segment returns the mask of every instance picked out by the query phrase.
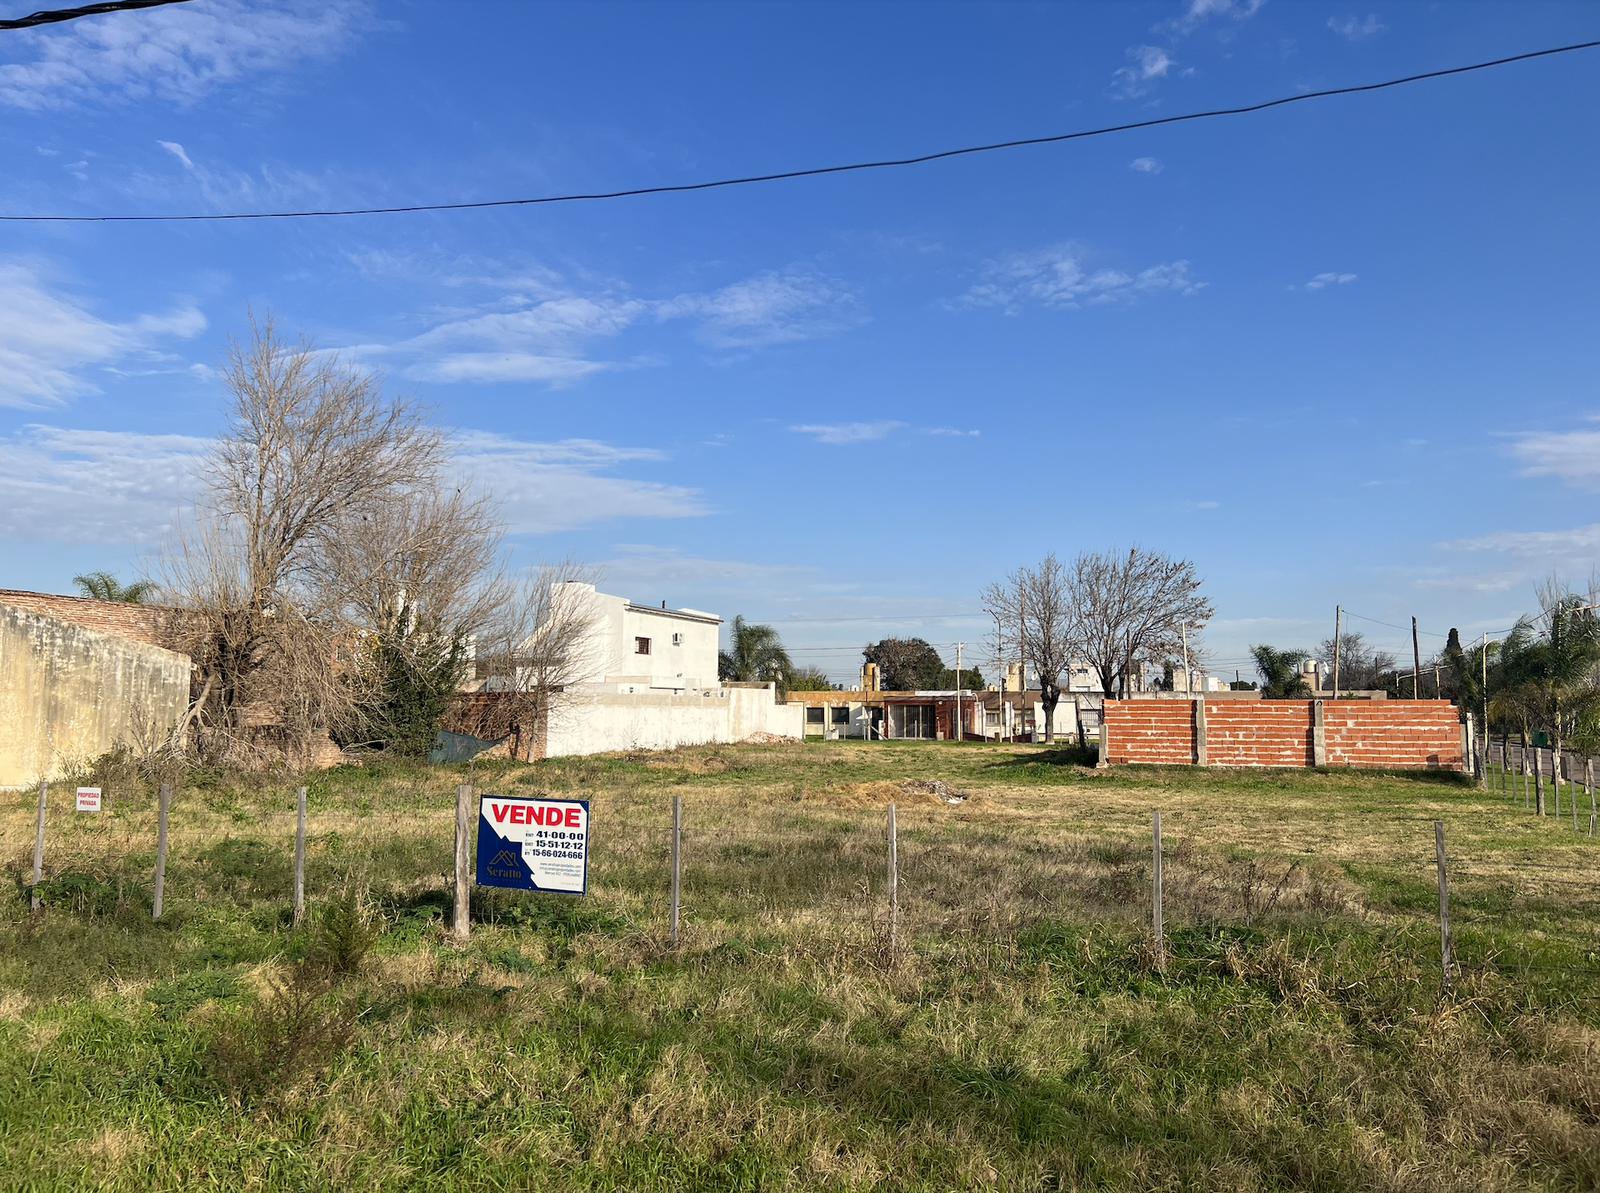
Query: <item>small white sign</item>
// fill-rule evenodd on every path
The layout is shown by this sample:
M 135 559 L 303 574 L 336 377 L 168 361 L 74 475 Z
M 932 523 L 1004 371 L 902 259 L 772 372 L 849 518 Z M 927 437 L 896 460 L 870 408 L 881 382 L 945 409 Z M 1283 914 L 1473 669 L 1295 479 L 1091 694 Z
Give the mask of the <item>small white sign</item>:
M 88 812 L 97 813 L 101 811 L 102 801 L 102 789 L 98 787 L 79 787 L 76 791 L 76 810 L 80 812 Z

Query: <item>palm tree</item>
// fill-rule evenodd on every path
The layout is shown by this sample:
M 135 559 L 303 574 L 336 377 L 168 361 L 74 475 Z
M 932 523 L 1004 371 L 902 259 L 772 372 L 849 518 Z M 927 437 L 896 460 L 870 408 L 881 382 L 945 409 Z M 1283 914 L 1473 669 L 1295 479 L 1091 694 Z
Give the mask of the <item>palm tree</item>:
M 157 585 L 152 581 L 140 579 L 126 585 L 120 584 L 111 573 L 102 570 L 74 577 L 73 582 L 82 596 L 102 601 L 138 604 L 146 603 L 157 593 Z
M 1502 644 L 1499 676 L 1506 689 L 1507 703 L 1513 703 L 1550 729 L 1556 759 L 1560 758 L 1564 743 L 1600 709 L 1600 688 L 1595 685 L 1600 668 L 1600 622 L 1593 609 L 1577 596 L 1550 590 L 1541 593 L 1546 629 L 1538 631 L 1533 620 L 1522 617 Z
M 768 625 L 747 623 L 741 615 L 735 617 L 731 629 L 730 650 L 719 652 L 719 678 L 725 681 L 767 683 L 775 683 L 783 690 L 786 679 L 794 669 L 776 630 Z
M 1301 660 L 1307 657 L 1304 652 L 1292 650 L 1278 650 L 1266 644 L 1251 646 L 1251 653 L 1262 679 L 1262 696 L 1266 699 L 1304 697 L 1311 694 L 1299 670 Z

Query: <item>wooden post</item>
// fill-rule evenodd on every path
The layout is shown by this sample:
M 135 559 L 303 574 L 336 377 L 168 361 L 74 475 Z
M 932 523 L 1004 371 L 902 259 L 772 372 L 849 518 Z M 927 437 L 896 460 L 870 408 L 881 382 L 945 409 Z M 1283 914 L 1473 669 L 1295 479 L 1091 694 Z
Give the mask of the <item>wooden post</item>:
M 1509 749 L 1507 740 L 1503 735 L 1500 753 L 1501 774 L 1502 782 L 1502 793 L 1509 793 L 1509 762 L 1508 755 Z
M 1589 836 L 1595 836 L 1597 827 L 1597 811 L 1593 772 L 1593 758 L 1585 758 L 1585 789 L 1589 797 L 1590 808 L 1589 821 Z
M 1534 774 L 1535 798 L 1535 814 L 1542 817 L 1546 814 L 1545 791 L 1544 785 L 1542 751 L 1538 748 L 1534 748 L 1532 762 Z
M 455 851 L 455 887 L 453 935 L 458 942 L 466 942 L 470 932 L 471 832 L 473 825 L 473 787 L 469 783 L 457 787 Z
M 37 804 L 36 834 L 33 855 L 32 882 L 30 903 L 32 911 L 36 912 L 41 909 L 42 903 L 38 888 L 42 882 L 46 816 L 48 797 L 48 781 L 41 780 Z
M 1454 966 L 1452 941 L 1449 916 L 1449 888 L 1444 826 L 1442 821 L 1434 820 L 1438 880 L 1442 973 L 1442 991 L 1448 995 L 1451 987 Z
M 169 815 L 172 792 L 171 784 L 164 782 L 160 786 L 158 798 L 158 840 L 152 911 L 152 920 L 160 920 L 164 904 L 164 886 L 169 844 Z
M 1550 754 L 1551 760 L 1551 789 L 1553 797 L 1553 809 L 1554 817 L 1559 821 L 1561 814 L 1561 800 L 1560 781 L 1561 757 L 1560 751 L 1553 749 Z
M 1519 747 L 1519 753 L 1524 809 L 1528 809 L 1530 805 L 1530 764 L 1526 745 Z
M 1412 616 L 1412 631 L 1414 655 L 1414 669 L 1412 674 L 1413 682 L 1413 699 L 1420 699 L 1420 649 L 1418 623 L 1417 617 Z
M 307 811 L 307 788 L 302 786 L 297 789 L 297 804 L 292 907 L 292 921 L 296 927 L 303 922 L 305 907 L 305 867 Z
M 1163 902 L 1163 892 L 1164 888 L 1161 811 L 1153 812 L 1153 845 L 1152 918 L 1154 946 L 1157 969 L 1164 972 L 1166 965 L 1166 949 L 1164 933 Z
M 1566 754 L 1563 759 L 1566 769 L 1566 777 L 1568 781 L 1568 792 L 1572 815 L 1572 826 L 1575 833 L 1580 831 L 1577 786 L 1573 779 L 1571 760 L 1571 754 Z
M 898 869 L 896 805 L 892 802 L 888 805 L 887 818 L 889 922 L 889 948 L 891 960 L 893 959 L 897 942 L 898 916 Z
M 675 950 L 679 943 L 680 919 L 681 865 L 682 795 L 674 794 L 672 806 L 670 916 L 670 944 Z

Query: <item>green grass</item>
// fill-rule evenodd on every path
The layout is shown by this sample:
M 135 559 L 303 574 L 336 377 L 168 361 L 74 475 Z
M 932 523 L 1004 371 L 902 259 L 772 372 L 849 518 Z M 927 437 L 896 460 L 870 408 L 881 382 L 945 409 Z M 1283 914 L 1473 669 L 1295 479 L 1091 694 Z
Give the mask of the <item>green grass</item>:
M 970 1189 L 1595 1189 L 1600 1178 L 1600 843 L 1444 776 L 1073 768 L 1042 747 L 841 742 L 440 768 L 383 765 L 310 776 L 309 888 L 318 900 L 357 890 L 382 930 L 361 971 L 316 995 L 316 1015 L 355 1014 L 348 1043 L 265 1089 L 229 1074 L 228 1045 L 250 1040 L 319 950 L 288 918 L 294 784 L 212 777 L 177 797 L 164 920 L 149 921 L 155 802 L 149 791 L 112 791 L 99 818 L 51 812 L 44 914 L 26 910 L 32 795 L 0 805 L 6 901 L 0 915 L 0 1188 Z M 472 941 L 459 948 L 446 939 L 454 785 L 469 777 L 483 789 L 585 796 L 593 802 L 591 896 L 581 900 L 477 890 Z M 1432 820 L 1447 824 L 1459 973 L 1448 997 L 1441 989 Z M 1148 936 L 1151 810 L 1165 822 L 1168 956 L 1159 966 Z M 685 801 L 684 938 L 667 948 L 668 829 L 673 794 Z M 893 798 L 900 817 L 900 949 L 887 951 L 883 809 Z M 913 781 L 942 779 L 969 797 L 951 806 Z

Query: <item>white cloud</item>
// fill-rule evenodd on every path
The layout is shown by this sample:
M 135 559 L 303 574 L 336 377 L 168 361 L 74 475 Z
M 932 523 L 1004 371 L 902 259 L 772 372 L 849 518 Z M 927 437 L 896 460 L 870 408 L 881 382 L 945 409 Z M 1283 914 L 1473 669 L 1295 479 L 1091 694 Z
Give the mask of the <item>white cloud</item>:
M 1118 98 L 1129 99 L 1138 98 L 1147 94 L 1153 81 L 1165 77 L 1176 63 L 1166 50 L 1156 46 L 1143 45 L 1129 48 L 1126 53 L 1130 63 L 1113 72 L 1112 93 Z
M 221 86 L 255 75 L 291 69 L 307 61 L 334 57 L 353 41 L 370 14 L 370 5 L 353 1 L 329 3 L 295 0 L 270 6 L 243 0 L 211 0 L 207 4 L 181 5 L 141 13 L 134 17 L 76 21 L 57 29 L 40 30 L 10 49 L 32 51 L 28 60 L 0 64 L 0 105 L 33 111 L 59 110 L 82 105 L 161 102 L 190 106 Z
M 977 429 L 966 429 L 938 426 L 923 429 L 923 434 L 939 437 L 950 437 L 973 438 L 981 436 L 981 431 Z
M 810 436 L 820 443 L 831 445 L 850 445 L 880 440 L 907 427 L 906 423 L 894 420 L 831 424 L 811 424 L 790 426 L 791 432 Z
M 637 298 L 614 286 L 580 293 L 552 272 L 536 269 L 496 274 L 450 274 L 445 282 L 453 286 L 511 290 L 474 307 L 460 308 L 421 334 L 393 342 L 355 344 L 340 348 L 341 356 L 370 363 L 393 362 L 404 376 L 418 380 L 446 382 L 533 382 L 561 388 L 603 371 L 634 367 L 638 361 L 595 359 L 602 344 L 648 325 L 691 322 L 696 339 L 717 349 L 744 351 L 831 334 L 863 320 L 855 294 L 838 283 L 798 269 L 766 273 L 708 292 L 682 294 L 669 299 Z M 414 273 L 418 263 L 386 254 L 357 254 L 351 262 L 365 272 Z
M 1215 18 L 1227 18 L 1237 22 L 1250 18 L 1264 6 L 1266 0 L 1188 0 L 1181 15 L 1158 25 L 1156 30 L 1184 35 L 1192 32 L 1206 22 Z
M 176 158 L 187 169 L 192 171 L 196 168 L 181 143 L 171 141 L 157 140 L 156 144 Z
M 1572 485 L 1589 489 L 1600 488 L 1600 429 L 1576 429 L 1563 431 L 1520 432 L 1511 436 L 1510 453 L 1521 465 L 1521 475 L 1532 477 L 1553 477 Z
M 1195 294 L 1207 284 L 1193 278 L 1188 260 L 1157 264 L 1134 273 L 1113 269 L 1087 269 L 1080 248 L 1067 244 L 1025 253 L 1019 253 L 985 263 L 982 280 L 957 301 L 956 305 L 981 308 L 996 307 L 1014 315 L 1030 303 L 1073 310 L 1086 306 L 1132 302 L 1151 293 Z
M 192 305 L 180 304 L 163 313 L 142 315 L 123 322 L 100 319 L 74 298 L 52 291 L 39 267 L 25 261 L 0 262 L 0 406 L 36 408 L 63 404 L 73 397 L 98 391 L 87 375 L 94 368 L 134 362 L 170 362 L 174 359 L 155 347 L 164 340 L 193 338 L 206 328 L 205 316 Z
M 1137 172 L 1148 174 L 1159 174 L 1164 168 L 1160 161 L 1152 157 L 1139 157 L 1129 163 L 1129 168 Z
M 769 595 L 775 593 L 792 594 L 799 583 L 815 575 L 815 569 L 791 564 L 772 564 L 691 556 L 676 548 L 656 545 L 618 544 L 616 556 L 594 565 L 609 587 L 630 595 L 630 599 L 670 596 L 663 589 L 695 592 L 714 591 L 725 601 L 729 595 Z
M 1209 500 L 1196 500 L 1187 503 L 1186 508 L 1191 511 L 1199 512 L 1212 511 L 1221 508 L 1221 501 Z
M 1353 273 L 1325 272 L 1316 275 L 1304 284 L 1304 289 L 1315 291 L 1334 286 L 1348 285 L 1357 281 L 1357 275 Z
M 116 543 L 156 543 L 167 537 L 199 492 L 201 467 L 213 441 L 202 437 L 74 429 L 32 425 L 0 440 L 0 539 Z M 673 518 L 698 516 L 710 512 L 700 493 L 692 488 L 615 475 L 625 465 L 663 461 L 659 452 L 584 440 L 533 442 L 469 430 L 452 435 L 452 469 L 463 485 L 493 495 L 512 534 L 552 533 L 621 518 Z
M 700 492 L 693 488 L 607 474 L 624 463 L 660 461 L 666 457 L 653 450 L 621 447 L 590 440 L 569 440 L 547 443 L 523 441 L 485 432 L 463 432 L 453 437 L 455 465 L 467 481 L 493 496 L 511 534 L 550 534 L 621 518 L 677 518 L 703 516 L 711 511 Z
M 690 318 L 700 320 L 699 337 L 713 348 L 748 349 L 815 338 L 847 329 L 864 321 L 855 295 L 838 283 L 803 270 L 786 270 L 759 275 L 708 293 L 683 295 L 655 306 L 658 319 Z
M 70 429 L 33 425 L 0 440 L 0 538 L 101 543 L 157 543 L 170 533 L 182 511 L 192 503 L 201 461 L 211 442 L 192 436 Z
M 1568 530 L 1540 531 L 1504 531 L 1443 543 L 1445 549 L 1470 552 L 1500 552 L 1514 555 L 1547 557 L 1571 553 L 1592 555 L 1600 550 L 1600 522 Z
M 1371 37 L 1385 30 L 1386 26 L 1381 22 L 1376 14 L 1369 13 L 1363 20 L 1352 15 L 1343 17 L 1330 17 L 1327 22 L 1327 27 L 1340 36 L 1351 41 L 1356 41 Z

